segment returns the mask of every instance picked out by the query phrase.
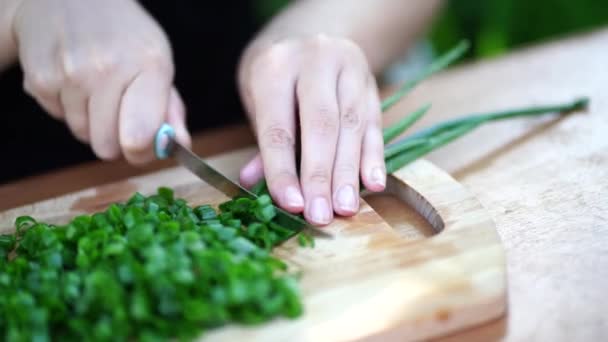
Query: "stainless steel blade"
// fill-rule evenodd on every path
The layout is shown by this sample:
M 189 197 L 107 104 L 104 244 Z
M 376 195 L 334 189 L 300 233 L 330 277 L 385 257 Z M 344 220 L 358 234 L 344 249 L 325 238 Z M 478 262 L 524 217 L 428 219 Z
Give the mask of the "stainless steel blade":
M 198 177 L 230 198 L 241 197 L 256 199 L 258 196 L 231 180 L 215 169 L 191 151 L 175 141 L 174 139 L 170 138 L 169 141 L 170 146 L 168 147 L 171 155 L 183 166 L 185 167 Z M 306 221 L 280 208 L 275 206 L 277 211 L 277 215 L 292 222 L 297 224 L 302 227 L 299 231 L 303 229 L 313 230 L 315 233 L 326 236 L 331 236 L 330 234 L 318 228 L 311 225 Z
M 197 176 L 230 198 L 233 198 L 241 196 L 253 199 L 257 198 L 257 196 L 243 187 L 231 180 L 209 165 L 190 150 L 177 143 L 172 140 L 172 155 L 181 165 L 185 167 Z

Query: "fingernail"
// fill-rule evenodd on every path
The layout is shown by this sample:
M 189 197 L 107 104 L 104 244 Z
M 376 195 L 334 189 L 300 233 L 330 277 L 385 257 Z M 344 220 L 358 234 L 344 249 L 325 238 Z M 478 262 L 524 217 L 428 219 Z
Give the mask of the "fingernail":
M 340 208 L 341 209 L 346 211 L 353 212 L 357 210 L 356 206 L 356 202 L 355 193 L 353 186 L 349 185 L 345 185 L 340 188 L 337 193 L 337 201 Z
M 320 224 L 325 224 L 329 223 L 331 219 L 330 214 L 328 202 L 324 197 L 318 197 L 313 200 L 311 208 L 311 217 L 314 222 Z
M 373 184 L 374 183 L 380 185 L 384 187 L 386 183 L 386 176 L 384 172 L 380 167 L 377 167 L 372 170 L 372 175 L 371 175 Z
M 304 200 L 299 190 L 292 186 L 288 186 L 285 192 L 285 193 L 287 205 L 291 207 L 302 207 L 304 204 Z

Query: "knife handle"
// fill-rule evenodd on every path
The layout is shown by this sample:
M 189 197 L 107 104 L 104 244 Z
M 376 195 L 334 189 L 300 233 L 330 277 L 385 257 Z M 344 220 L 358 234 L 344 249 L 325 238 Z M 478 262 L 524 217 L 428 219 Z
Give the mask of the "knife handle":
M 156 134 L 154 142 L 154 148 L 156 157 L 160 160 L 168 158 L 170 154 L 171 140 L 175 138 L 175 132 L 172 126 L 164 122 Z

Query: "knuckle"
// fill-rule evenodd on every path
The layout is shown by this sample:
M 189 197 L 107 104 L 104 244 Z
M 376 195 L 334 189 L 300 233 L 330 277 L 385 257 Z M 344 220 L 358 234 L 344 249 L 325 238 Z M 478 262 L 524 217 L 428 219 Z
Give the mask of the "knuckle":
M 341 63 L 353 66 L 358 68 L 365 69 L 369 69 L 369 64 L 366 56 L 364 52 L 359 45 L 355 42 L 349 39 L 341 38 L 336 45 L 337 55 L 339 56 Z
M 340 175 L 340 179 L 343 176 L 349 176 L 356 175 L 359 171 L 357 167 L 353 164 L 349 162 L 345 162 L 347 163 L 342 163 L 335 166 L 334 168 L 334 172 L 336 175 Z
M 345 54 L 350 56 L 357 57 L 361 54 L 361 50 L 358 44 L 351 40 L 352 39 L 344 38 L 338 38 L 336 45 L 341 51 L 345 52 Z
M 318 63 L 340 63 L 341 56 L 342 54 L 338 44 L 334 38 L 322 33 L 320 33 L 312 36 L 303 42 L 303 46 L 305 49 L 307 58 Z
M 348 105 L 341 113 L 341 127 L 352 130 L 360 131 L 362 124 L 361 116 L 356 106 L 352 105 Z
M 169 55 L 164 48 L 160 47 L 153 47 L 146 49 L 142 57 L 144 65 L 145 65 L 149 68 L 162 71 L 166 71 L 173 72 L 173 64 L 171 59 Z
M 280 198 L 287 187 L 298 185 L 297 177 L 294 173 L 285 169 L 281 169 L 271 174 L 267 177 L 268 183 L 268 187 L 272 195 L 276 198 Z
M 130 151 L 123 150 L 122 153 L 123 154 L 125 159 L 131 164 L 136 165 L 142 165 L 145 163 L 145 159 L 140 155 L 136 153 L 128 152 Z
M 270 179 L 269 186 L 273 189 L 281 189 L 290 183 L 294 182 L 295 179 L 297 179 L 295 173 L 291 172 L 284 168 L 280 168 L 279 170 L 275 170 L 271 177 L 267 177 Z
M 83 120 L 68 120 L 68 124 L 71 130 L 76 137 L 82 140 L 88 140 L 88 128 L 86 122 Z
M 66 54 L 63 59 L 63 70 L 66 80 L 67 81 L 75 85 L 82 86 L 89 86 L 91 83 L 107 77 L 115 73 L 118 67 L 118 57 L 111 53 L 93 54 L 74 52 L 75 53 Z
M 279 42 L 281 43 L 276 43 L 269 47 L 263 52 L 258 56 L 254 63 L 253 71 L 260 70 L 264 70 L 270 73 L 278 73 L 282 70 L 289 65 L 290 48 L 288 43 L 284 42 Z
M 132 135 L 125 139 L 121 141 L 121 145 L 123 150 L 124 150 L 125 154 L 134 155 L 138 155 L 143 153 L 150 142 L 150 138 L 146 135 L 142 134 L 138 134 L 136 135 Z
M 292 172 L 283 167 L 280 167 L 273 175 L 273 179 L 280 181 L 287 180 L 291 180 L 295 178 L 295 174 Z
M 294 138 L 290 131 L 283 127 L 275 125 L 264 130 L 261 134 L 262 141 L 261 141 L 264 146 L 272 148 L 292 148 L 294 145 Z
M 330 176 L 327 170 L 323 169 L 315 169 L 309 174 L 307 178 L 310 183 L 314 183 L 322 185 L 328 185 L 330 182 Z
M 359 45 L 352 40 L 351 39 L 343 38 L 340 41 L 340 42 L 343 47 L 344 48 L 351 51 L 360 51 Z
M 93 71 L 88 68 L 84 68 L 73 69 L 75 70 L 66 71 L 66 81 L 72 84 L 79 86 L 88 86 L 91 80 L 99 79 L 93 73 Z
M 89 79 L 93 78 L 90 70 L 86 67 L 77 67 L 75 68 L 66 68 L 65 70 L 66 80 L 72 84 L 81 85 L 87 84 Z
M 105 54 L 107 55 L 98 56 L 95 60 L 94 64 L 91 68 L 92 77 L 106 77 L 116 72 L 118 69 L 119 64 L 117 56 L 113 55 Z
M 94 151 L 101 159 L 106 160 L 114 160 L 120 156 L 120 151 L 118 145 L 114 141 L 110 141 L 106 139 L 96 139 L 92 141 L 92 146 Z
M 313 131 L 323 136 L 333 135 L 337 133 L 338 126 L 339 124 L 338 120 L 338 116 L 335 110 L 332 107 L 323 105 L 318 107 L 317 111 L 318 115 L 311 119 L 310 124 Z
M 355 61 L 362 65 L 367 65 L 367 58 L 365 54 L 358 44 L 350 40 L 345 40 L 344 45 L 343 43 L 344 48 L 347 53 L 347 55 L 352 57 L 354 61 Z
M 323 33 L 317 33 L 308 38 L 307 42 L 309 46 L 316 49 L 320 49 L 324 48 L 328 45 L 329 45 L 331 39 L 327 34 Z
M 32 95 L 45 95 L 54 92 L 59 89 L 61 83 L 60 79 L 51 73 L 42 71 L 34 71 L 26 74 L 24 81 L 24 90 Z
M 61 66 L 65 77 L 67 81 L 76 84 L 80 85 L 86 81 L 87 74 L 89 74 L 91 70 L 90 61 L 90 57 L 87 53 L 80 50 L 74 51 L 65 51 L 61 57 Z

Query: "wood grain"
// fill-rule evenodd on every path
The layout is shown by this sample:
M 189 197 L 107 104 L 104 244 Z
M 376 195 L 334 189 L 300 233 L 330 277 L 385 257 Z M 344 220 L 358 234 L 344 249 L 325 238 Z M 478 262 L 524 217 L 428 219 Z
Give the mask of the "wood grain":
M 421 85 L 404 101 L 387 114 L 388 123 L 424 103 L 431 102 L 433 106 L 428 114 L 413 130 L 459 115 L 545 103 L 559 103 L 584 95 L 591 97 L 590 109 L 561 118 L 521 119 L 488 125 L 428 156 L 429 160 L 450 173 L 476 195 L 494 219 L 507 250 L 509 281 L 509 312 L 507 341 L 599 341 L 608 339 L 608 295 L 608 156 L 608 29 L 522 50 L 506 57 L 463 66 L 437 76 Z
M 303 273 L 301 283 L 306 315 L 294 321 L 280 319 L 255 328 L 232 325 L 206 334 L 210 340 L 225 341 L 246 340 L 269 341 L 349 341 L 365 339 L 400 341 L 424 339 L 441 336 L 498 319 L 506 313 L 506 273 L 504 251 L 491 219 L 476 199 L 452 178 L 429 162 L 420 160 L 397 172 L 388 180 L 387 189 L 393 196 L 410 205 L 434 230 L 435 234 L 427 239 L 420 237 L 403 238 L 404 225 L 394 230 L 364 201 L 357 216 L 337 220 L 325 229 L 332 238 L 317 237 L 315 249 L 299 247 L 295 238 L 275 249 L 275 254 L 286 261 L 294 270 Z M 18 215 L 30 215 L 48 222 L 63 223 L 79 213 L 103 210 L 109 203 L 126 200 L 133 192 L 152 193 L 160 185 L 175 187 L 177 195 L 188 200 L 191 205 L 207 203 L 219 204 L 227 198 L 182 168 L 171 168 L 166 170 L 0 213 L 0 232 L 12 231 L 12 223 Z M 239 168 L 255 151 L 249 149 L 209 160 L 230 177 L 236 177 Z

